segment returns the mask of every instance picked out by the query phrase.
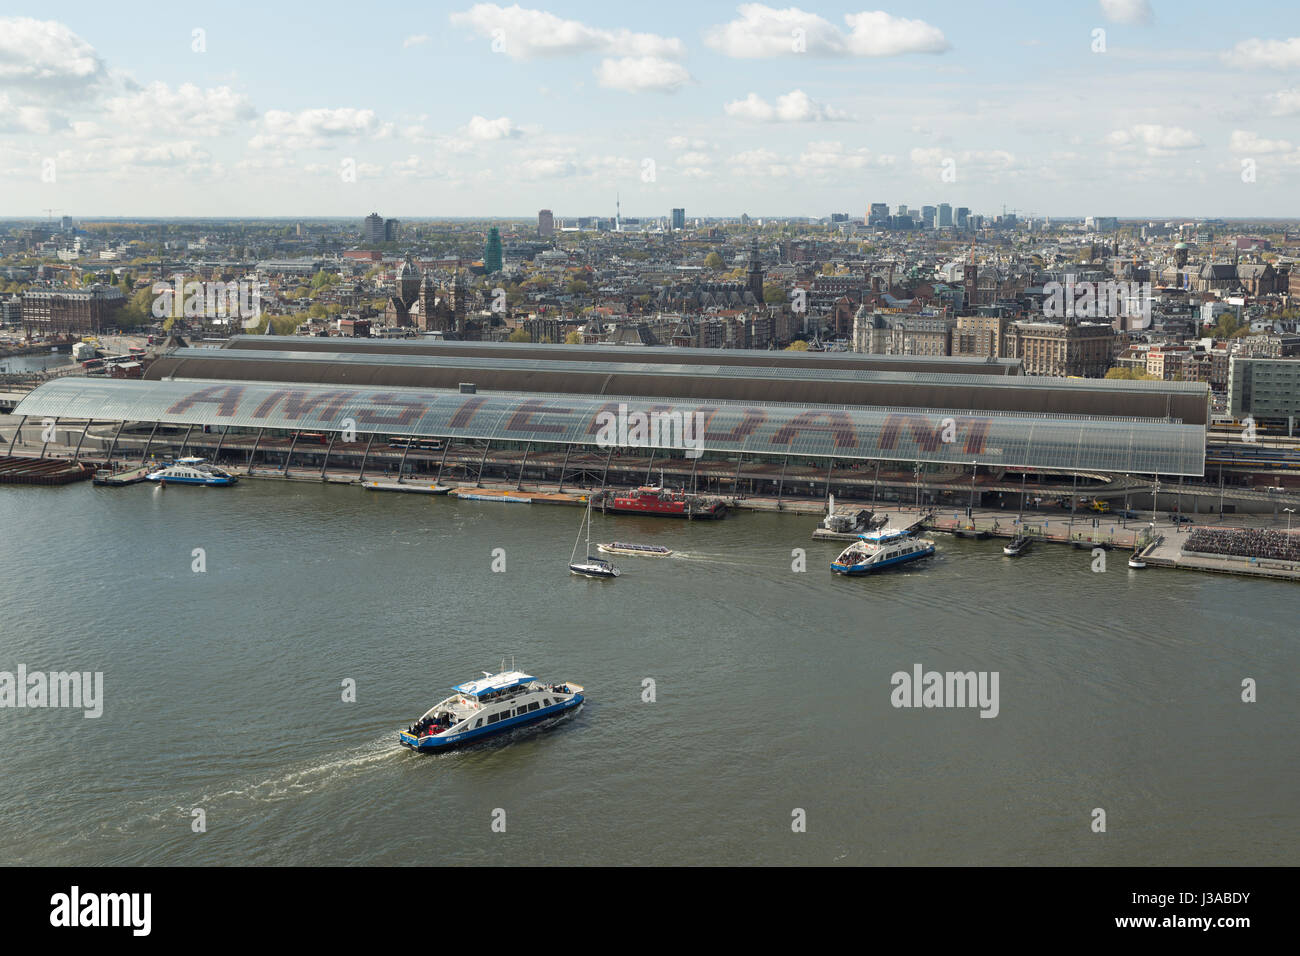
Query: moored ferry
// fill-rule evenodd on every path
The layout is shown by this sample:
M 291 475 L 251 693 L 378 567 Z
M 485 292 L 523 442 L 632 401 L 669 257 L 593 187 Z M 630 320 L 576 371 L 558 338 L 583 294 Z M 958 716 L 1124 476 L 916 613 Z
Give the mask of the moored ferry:
M 177 459 L 158 470 L 145 475 L 147 480 L 160 483 L 191 484 L 207 486 L 228 486 L 236 483 L 236 477 L 208 463 L 206 459 L 193 457 Z
M 631 491 L 610 493 L 603 499 L 602 510 L 610 512 L 696 518 L 717 518 L 725 515 L 726 505 L 721 499 L 668 490 L 658 485 L 645 485 Z
M 933 541 L 921 538 L 912 538 L 899 529 L 886 529 L 861 534 L 858 541 L 846 548 L 831 565 L 832 571 L 839 574 L 852 575 L 864 574 L 903 564 L 933 555 L 936 549 Z
M 549 684 L 518 670 L 503 670 L 495 675 L 485 671 L 483 677 L 454 686 L 455 694 L 433 706 L 405 731 L 399 732 L 399 744 L 418 751 L 445 750 L 576 709 L 584 700 L 584 688 L 571 682 Z

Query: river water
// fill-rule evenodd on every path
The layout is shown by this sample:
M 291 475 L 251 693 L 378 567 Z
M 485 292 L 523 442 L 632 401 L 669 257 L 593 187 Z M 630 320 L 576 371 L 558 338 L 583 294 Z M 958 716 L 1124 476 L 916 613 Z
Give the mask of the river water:
M 596 863 L 995 864 L 1293 864 L 1300 861 L 1300 699 L 1296 647 L 1300 592 L 1291 584 L 1127 567 L 1119 553 L 1098 573 L 1089 553 L 1045 544 L 1018 561 L 1003 557 L 998 543 L 939 538 L 936 558 L 870 579 L 836 578 L 827 568 L 840 546 L 809 540 L 815 518 L 745 513 L 709 523 L 596 514 L 594 537 L 662 543 L 679 553 L 668 559 L 616 558 L 625 575 L 612 583 L 572 577 L 566 567 L 582 513 L 575 509 L 369 493 L 354 487 L 246 479 L 233 489 L 0 487 L 0 669 L 102 671 L 103 715 L 93 720 L 72 709 L 0 709 L 6 797 L 0 809 L 0 864 L 412 864 Z M 458 752 L 424 757 L 397 747 L 396 733 L 449 691 L 509 656 L 544 680 L 582 683 L 589 700 L 577 714 Z M 998 672 L 998 716 L 968 708 L 894 708 L 891 674 L 927 670 Z M 1258 681 L 1258 703 L 1240 700 L 1245 678 Z M 792 570 L 794 548 L 806 549 L 807 571 Z M 1095 808 L 1105 810 L 1105 833 L 1092 832 Z

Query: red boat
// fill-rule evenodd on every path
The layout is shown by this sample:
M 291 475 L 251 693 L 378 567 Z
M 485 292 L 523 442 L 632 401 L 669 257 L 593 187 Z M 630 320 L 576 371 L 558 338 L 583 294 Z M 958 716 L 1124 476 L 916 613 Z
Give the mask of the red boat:
M 726 504 L 721 499 L 670 491 L 658 486 L 648 485 L 626 492 L 616 492 L 606 495 L 601 505 L 603 511 L 608 512 L 698 518 L 720 518 L 726 513 Z

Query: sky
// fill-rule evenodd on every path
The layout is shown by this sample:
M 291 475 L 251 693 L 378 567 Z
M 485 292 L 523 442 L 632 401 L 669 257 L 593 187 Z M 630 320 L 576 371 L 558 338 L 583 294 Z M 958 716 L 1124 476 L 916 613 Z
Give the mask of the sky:
M 837 2 L 791 6 L 659 0 L 653 3 L 549 2 L 514 4 L 435 0 L 418 3 L 35 3 L 10 0 L 0 12 L 0 217 L 306 217 L 532 217 L 543 207 L 562 217 L 604 215 L 659 216 L 683 206 L 689 216 L 862 216 L 869 203 L 964 206 L 983 214 L 1149 217 L 1300 217 L 1300 23 L 1290 2 L 1203 3 L 1162 0 L 1053 0 L 1049 2 Z

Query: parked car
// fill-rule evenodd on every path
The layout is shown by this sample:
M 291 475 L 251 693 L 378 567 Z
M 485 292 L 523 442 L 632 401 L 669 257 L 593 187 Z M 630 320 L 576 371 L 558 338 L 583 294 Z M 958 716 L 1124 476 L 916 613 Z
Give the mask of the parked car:
M 1193 519 L 1184 515 L 1176 513 L 1171 513 L 1170 517 L 1176 524 L 1189 523 L 1187 524 L 1194 523 Z

